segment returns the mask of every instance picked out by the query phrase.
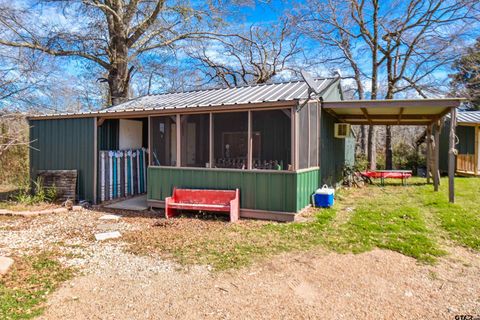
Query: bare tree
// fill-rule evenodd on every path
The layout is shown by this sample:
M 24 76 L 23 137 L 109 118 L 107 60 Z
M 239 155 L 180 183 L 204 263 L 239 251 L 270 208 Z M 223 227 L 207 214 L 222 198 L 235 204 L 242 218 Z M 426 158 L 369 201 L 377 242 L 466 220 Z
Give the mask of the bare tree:
M 391 99 L 398 94 L 405 95 L 412 91 L 425 98 L 429 92 L 435 92 L 437 83 L 431 79 L 435 77 L 435 72 L 449 65 L 458 53 L 455 46 L 475 20 L 472 14 L 479 5 L 476 1 L 411 0 L 404 2 L 393 1 L 381 8 L 379 0 L 351 0 L 347 2 L 335 0 L 311 0 L 311 7 L 317 8 L 307 15 L 307 34 L 335 49 L 334 53 L 325 58 L 325 62 L 333 63 L 338 60 L 353 71 L 357 84 L 367 80 L 370 85 L 370 99 L 377 99 L 380 88 L 385 88 L 385 99 Z M 386 127 L 386 168 L 392 168 L 391 134 L 391 127 Z M 375 168 L 374 151 L 375 138 L 373 129 L 370 125 L 368 156 L 371 168 Z
M 206 83 L 212 82 L 231 87 L 240 85 L 265 83 L 283 72 L 290 70 L 294 60 L 301 52 L 298 42 L 300 37 L 295 33 L 288 19 L 283 19 L 277 23 L 266 25 L 251 25 L 245 32 L 237 33 L 224 33 L 209 37 L 209 41 L 201 43 L 193 43 L 192 48 L 188 53 L 198 64 L 198 71 L 207 76 Z
M 97 67 L 98 76 L 108 83 L 111 102 L 113 105 L 123 102 L 128 98 L 134 62 L 141 55 L 147 52 L 173 46 L 175 42 L 200 34 L 198 27 L 202 17 L 207 16 L 207 11 L 195 10 L 181 2 L 171 3 L 164 0 L 92 0 L 54 1 L 44 0 L 40 5 L 25 9 L 12 8 L 8 2 L 0 2 L 0 45 L 34 50 L 58 57 L 72 57 L 85 59 Z M 39 18 L 44 7 L 52 8 L 67 22 L 54 24 L 42 23 Z

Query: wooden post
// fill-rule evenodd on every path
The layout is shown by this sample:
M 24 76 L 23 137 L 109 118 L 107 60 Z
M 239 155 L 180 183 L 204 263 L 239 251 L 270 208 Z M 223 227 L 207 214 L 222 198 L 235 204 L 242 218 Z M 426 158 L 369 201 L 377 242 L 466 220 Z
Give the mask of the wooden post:
M 456 117 L 456 108 L 451 108 L 451 112 L 449 138 L 448 166 L 449 186 L 449 202 L 453 204 L 455 200 L 454 191 L 454 186 L 455 164 L 455 156 L 456 152 L 455 147 L 455 139 Z
M 475 140 L 474 138 L 475 143 L 475 147 L 474 166 L 474 174 L 477 175 L 479 174 L 480 158 L 479 151 L 480 153 L 480 136 L 479 138 L 480 132 L 480 127 L 476 125 L 475 130 Z
M 294 125 L 294 132 L 293 130 L 294 135 L 294 139 L 293 152 L 294 156 L 293 167 L 293 171 L 298 170 L 299 166 L 299 119 L 297 111 L 296 113 L 296 108 L 292 108 L 293 112 L 293 117 L 292 117 Z
M 148 134 L 148 159 L 149 157 L 148 164 L 149 166 L 152 165 L 152 155 L 151 134 L 152 127 L 151 126 L 151 115 L 149 115 L 148 118 Z
M 250 109 L 248 112 L 248 117 L 247 136 L 247 168 L 248 170 L 252 170 L 253 166 L 253 148 L 252 129 L 252 112 Z
M 181 122 L 181 118 L 180 114 L 177 114 L 176 117 L 176 162 L 176 167 L 181 167 Z
M 209 167 L 212 168 L 214 167 L 214 144 L 213 146 L 214 140 L 214 134 L 213 117 L 213 113 L 210 112 L 209 115 Z
M 434 145 L 435 145 L 433 157 L 434 162 L 433 163 L 433 168 L 434 190 L 438 191 L 440 183 L 439 161 L 440 138 L 440 126 L 437 121 L 434 127 L 435 132 L 434 133 Z
M 98 117 L 95 117 L 93 126 L 94 130 L 93 139 L 94 139 L 93 143 L 94 149 L 94 160 L 93 179 L 93 203 L 97 205 L 97 195 L 98 189 L 97 191 L 98 175 L 98 124 Z
M 311 159 L 311 151 L 310 153 L 311 145 L 311 140 L 312 142 L 311 135 L 310 114 L 311 108 L 311 104 L 309 103 L 305 106 L 307 109 L 307 120 L 308 126 L 307 124 L 308 130 L 308 144 L 307 153 L 308 151 L 307 160 L 307 168 L 310 167 Z
M 431 170 L 431 127 L 433 126 L 429 125 L 428 125 L 426 129 L 426 141 L 427 145 L 426 154 L 426 176 L 427 184 L 430 184 L 430 180 L 431 174 L 430 176 Z

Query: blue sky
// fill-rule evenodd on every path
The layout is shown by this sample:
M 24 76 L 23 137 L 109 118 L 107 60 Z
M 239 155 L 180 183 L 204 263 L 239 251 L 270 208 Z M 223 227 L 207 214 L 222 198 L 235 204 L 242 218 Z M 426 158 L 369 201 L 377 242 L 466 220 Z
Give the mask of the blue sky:
M 251 5 L 236 6 L 230 5 L 230 13 L 226 18 L 227 22 L 232 26 L 232 30 L 237 30 L 253 24 L 258 26 L 270 24 L 291 13 L 300 6 L 305 5 L 306 1 L 297 0 L 265 0 L 263 1 L 253 1 Z M 54 82 L 58 87 L 74 87 L 70 89 L 87 87 L 100 89 L 105 88 L 105 84 L 98 83 L 96 79 L 102 76 L 103 70 L 81 58 L 54 58 L 56 68 Z M 21 7 L 30 7 L 29 12 L 38 11 L 38 22 L 64 26 L 72 30 L 82 30 L 82 19 L 73 22 L 64 18 L 62 10 L 54 9 L 50 6 L 45 6 L 41 12 L 38 6 L 32 6 L 37 0 L 15 0 L 14 5 Z M 344 66 L 337 66 L 333 65 L 327 66 L 320 64 L 311 65 L 308 68 L 311 73 L 318 75 L 328 75 L 333 69 L 341 68 L 343 75 L 352 75 L 351 70 Z M 326 51 L 319 42 L 303 37 L 301 46 L 309 52 L 309 57 L 313 58 Z M 171 57 L 168 63 L 187 69 L 192 68 L 192 61 L 179 49 L 174 57 L 171 52 L 167 52 Z M 383 15 L 388 9 L 390 15 L 394 16 L 400 12 L 404 3 L 400 0 L 386 0 L 381 2 Z M 139 62 L 158 60 L 165 55 L 165 51 L 143 56 Z M 450 66 L 446 66 L 434 73 L 438 78 L 447 79 L 450 71 Z M 145 80 L 137 73 L 132 84 L 134 88 L 139 89 L 145 86 Z M 361 64 L 368 74 L 369 55 L 364 55 Z M 301 55 L 295 62 L 295 67 L 303 68 L 305 61 Z M 163 84 L 159 82 L 155 87 L 156 93 L 164 90 Z M 161 80 L 168 81 L 172 74 L 168 74 Z M 0 0 L 0 2 L 8 2 L 8 0 Z M 136 90 L 136 95 L 141 90 Z M 361 56 L 362 52 L 356 55 Z M 235 29 L 235 25 L 240 27 Z

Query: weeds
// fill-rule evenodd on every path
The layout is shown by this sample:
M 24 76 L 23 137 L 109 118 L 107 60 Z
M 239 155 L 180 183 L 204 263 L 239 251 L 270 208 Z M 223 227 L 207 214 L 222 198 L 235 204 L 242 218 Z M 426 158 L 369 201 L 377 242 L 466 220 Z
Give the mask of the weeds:
M 73 270 L 69 268 L 65 268 L 58 262 L 56 254 L 51 252 L 43 252 L 37 255 L 19 257 L 15 259 L 14 269 L 0 280 L 0 319 L 29 319 L 40 315 L 43 311 L 47 295 L 53 291 L 60 283 L 71 278 L 73 274 Z
M 14 201 L 20 204 L 31 205 L 41 203 L 50 203 L 56 201 L 56 191 L 55 187 L 45 187 L 41 178 L 39 176 L 36 181 L 33 182 L 33 190 L 31 190 L 29 185 L 25 185 L 20 189 L 19 193 L 14 196 Z

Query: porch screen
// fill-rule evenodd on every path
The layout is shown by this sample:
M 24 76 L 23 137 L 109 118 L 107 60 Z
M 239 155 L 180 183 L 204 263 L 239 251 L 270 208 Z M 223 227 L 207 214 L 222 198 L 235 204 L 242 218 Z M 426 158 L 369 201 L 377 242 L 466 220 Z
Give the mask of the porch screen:
M 209 114 L 198 114 L 194 115 L 181 115 L 181 155 L 182 159 L 181 164 L 182 167 L 204 167 L 209 166 Z
M 252 112 L 252 143 L 253 169 L 282 170 L 287 170 L 291 161 L 291 130 L 290 109 L 285 109 L 285 111 L 280 110 L 258 111 Z
M 177 161 L 176 156 L 176 143 L 177 139 L 176 128 L 176 120 L 175 116 L 161 116 L 159 117 L 151 117 L 151 149 L 152 147 L 151 162 L 153 166 L 175 166 Z
M 297 129 L 298 135 L 298 169 L 304 169 L 309 167 L 309 110 L 309 106 L 307 103 L 297 114 L 298 118 L 298 131 Z
M 310 152 L 309 150 L 310 156 L 310 162 L 309 166 L 314 167 L 318 166 L 318 112 L 317 103 L 309 103 L 309 119 L 310 127 L 309 125 L 310 131 Z
M 248 144 L 247 141 L 248 119 L 248 112 L 230 112 L 228 113 L 219 113 L 213 115 L 213 128 L 214 166 L 218 168 L 228 168 L 245 169 L 247 165 Z

